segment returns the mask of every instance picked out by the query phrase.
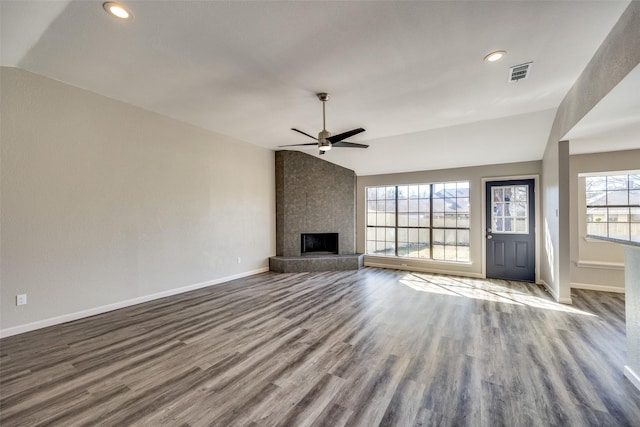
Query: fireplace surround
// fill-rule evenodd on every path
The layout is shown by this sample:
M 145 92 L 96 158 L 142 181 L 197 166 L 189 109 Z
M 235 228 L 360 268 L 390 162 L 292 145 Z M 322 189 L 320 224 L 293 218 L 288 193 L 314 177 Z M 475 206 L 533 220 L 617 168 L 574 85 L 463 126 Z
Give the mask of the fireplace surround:
M 359 269 L 363 263 L 363 255 L 355 253 L 356 239 L 355 212 L 356 194 L 356 176 L 354 171 L 345 168 L 301 152 L 284 150 L 275 152 L 276 190 L 276 256 L 270 258 L 270 269 L 279 272 L 298 272 Z

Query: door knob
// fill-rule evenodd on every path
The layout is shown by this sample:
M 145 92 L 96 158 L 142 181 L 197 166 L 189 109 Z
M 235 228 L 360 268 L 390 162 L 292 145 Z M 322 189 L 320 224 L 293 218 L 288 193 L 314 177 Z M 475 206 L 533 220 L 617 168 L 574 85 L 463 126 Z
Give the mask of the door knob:
M 489 240 L 493 238 L 494 237 L 490 234 L 489 234 L 485 237 Z

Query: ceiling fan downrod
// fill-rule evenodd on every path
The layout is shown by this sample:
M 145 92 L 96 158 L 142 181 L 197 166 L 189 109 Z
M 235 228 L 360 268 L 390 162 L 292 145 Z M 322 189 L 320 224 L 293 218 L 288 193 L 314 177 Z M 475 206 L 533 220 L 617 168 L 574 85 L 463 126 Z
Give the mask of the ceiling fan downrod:
M 323 122 L 323 128 L 321 132 L 319 132 L 318 138 L 318 142 L 319 154 L 324 154 L 324 152 L 329 151 L 332 147 L 332 143 L 328 139 L 332 134 L 326 130 L 326 111 L 325 106 L 326 102 L 329 98 L 328 93 L 321 92 L 317 94 L 318 99 L 322 102 Z
M 321 92 L 316 94 L 318 98 L 322 103 L 323 111 L 323 131 L 326 131 L 326 122 L 325 103 L 329 100 L 329 96 L 328 93 Z

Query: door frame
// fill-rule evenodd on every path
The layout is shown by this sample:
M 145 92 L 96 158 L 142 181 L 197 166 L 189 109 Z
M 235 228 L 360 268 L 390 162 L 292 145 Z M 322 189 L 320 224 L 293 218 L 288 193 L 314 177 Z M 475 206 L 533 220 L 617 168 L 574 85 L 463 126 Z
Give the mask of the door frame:
M 487 248 L 486 239 L 487 222 L 486 213 L 486 186 L 487 182 L 532 179 L 534 180 L 534 202 L 535 200 L 534 227 L 535 257 L 535 283 L 540 285 L 540 259 L 541 239 L 540 214 L 541 210 L 539 185 L 540 179 L 539 174 L 533 175 L 520 175 L 506 176 L 484 177 L 481 180 L 481 198 L 482 216 L 481 221 L 482 227 L 481 231 L 482 249 L 481 273 L 482 277 L 486 279 L 486 252 Z

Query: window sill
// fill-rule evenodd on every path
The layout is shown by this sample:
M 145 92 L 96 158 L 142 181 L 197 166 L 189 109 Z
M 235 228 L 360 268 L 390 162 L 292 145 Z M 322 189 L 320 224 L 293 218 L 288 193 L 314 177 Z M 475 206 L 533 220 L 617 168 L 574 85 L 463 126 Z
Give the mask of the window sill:
M 452 266 L 470 266 L 474 263 L 470 261 L 461 261 L 439 260 L 401 257 L 390 255 L 375 255 L 365 254 L 365 259 L 393 260 L 402 264 L 414 263 L 421 264 L 451 265 Z
M 607 242 L 607 241 L 594 238 L 585 236 L 583 236 L 583 240 L 586 242 L 591 243 L 597 243 L 599 244 L 606 243 L 604 244 L 611 243 L 612 242 Z
M 614 262 L 589 261 L 586 260 L 580 260 L 576 262 L 577 267 L 582 268 L 598 269 L 615 270 L 624 270 L 624 263 Z

